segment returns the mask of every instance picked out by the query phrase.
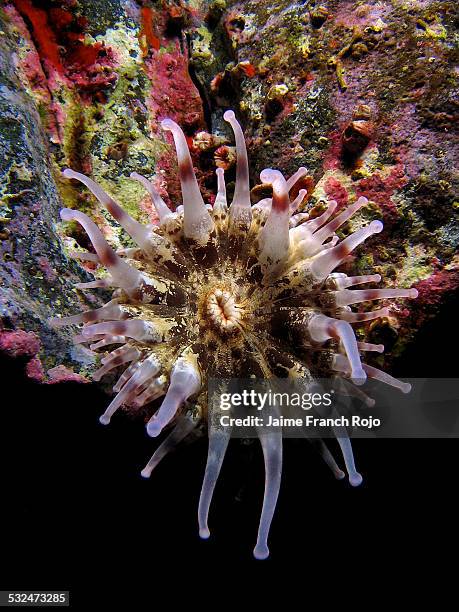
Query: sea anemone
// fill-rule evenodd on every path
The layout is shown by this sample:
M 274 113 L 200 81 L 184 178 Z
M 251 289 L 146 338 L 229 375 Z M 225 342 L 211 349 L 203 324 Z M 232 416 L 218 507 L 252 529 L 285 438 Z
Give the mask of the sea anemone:
M 272 187 L 272 196 L 251 206 L 247 152 L 243 132 L 232 110 L 223 115 L 234 131 L 237 155 L 235 189 L 231 206 L 227 205 L 224 169 L 217 168 L 218 191 L 213 207 L 204 203 L 194 172 L 186 139 L 179 125 L 170 119 L 163 119 L 162 128 L 172 133 L 177 153 L 183 204 L 172 212 L 147 178 L 134 173 L 130 176 L 141 183 L 150 194 L 159 218 L 159 224 L 145 227 L 128 214 L 89 177 L 67 168 L 63 173 L 66 178 L 83 182 L 138 246 L 115 253 L 93 221 L 79 210 L 63 209 L 60 217 L 65 221 L 78 221 L 86 231 L 96 252 L 87 256 L 107 269 L 107 277 L 77 285 L 77 289 L 114 288 L 112 299 L 101 308 L 53 320 L 55 326 L 82 324 L 81 332 L 74 340 L 102 354 L 101 367 L 93 375 L 97 381 L 111 371 L 126 368 L 112 389 L 117 394 L 99 420 L 106 425 L 119 408 L 138 412 L 145 418 L 148 436 L 156 437 L 166 428 L 172 428 L 141 473 L 146 478 L 166 453 L 194 430 L 207 422 L 207 383 L 210 378 L 305 379 L 329 378 L 336 375 L 360 385 L 367 377 L 377 379 L 408 393 L 410 386 L 361 361 L 361 352 L 383 350 L 382 346 L 357 341 L 351 324 L 389 315 L 387 307 L 367 312 L 353 312 L 349 306 L 372 300 L 417 296 L 416 289 L 348 289 L 354 286 L 381 281 L 380 275 L 352 276 L 334 272 L 353 250 L 384 226 L 376 219 L 339 241 L 336 231 L 368 202 L 363 196 L 334 217 L 337 203 L 331 200 L 323 213 L 313 218 L 296 210 L 307 192 L 302 189 L 292 203 L 288 194 L 307 170 L 301 167 L 287 181 L 279 170 L 265 169 L 260 173 L 261 182 Z M 282 461 L 282 438 L 260 436 L 266 471 L 264 499 L 254 556 L 259 559 L 268 557 L 268 534 L 279 491 Z M 209 449 L 198 513 L 200 537 L 209 538 L 207 519 L 212 496 L 229 439 L 209 428 Z M 355 467 L 349 438 L 343 436 L 338 439 L 351 485 L 356 486 L 363 480 Z M 318 439 L 314 444 L 337 478 L 345 477 L 323 441 Z

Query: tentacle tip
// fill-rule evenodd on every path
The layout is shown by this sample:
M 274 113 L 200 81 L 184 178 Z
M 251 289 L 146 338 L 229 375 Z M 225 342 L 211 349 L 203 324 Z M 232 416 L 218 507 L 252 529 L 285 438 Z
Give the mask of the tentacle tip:
M 150 478 L 152 470 L 148 468 L 143 468 L 141 472 L 141 476 L 145 479 L 146 479 Z
M 364 384 L 367 378 L 367 376 L 364 370 L 362 369 L 360 370 L 355 370 L 352 374 L 351 380 L 355 385 L 360 386 Z
M 161 127 L 166 130 L 170 130 L 169 131 L 176 125 L 174 121 L 173 120 L 169 118 L 166 118 L 161 121 Z
M 220 167 L 219 166 L 216 170 L 217 177 L 219 175 L 223 176 L 224 174 L 224 169 Z
M 132 179 L 137 180 L 142 177 L 136 172 L 131 172 L 129 176 Z
M 75 177 L 75 173 L 71 168 L 67 168 L 62 171 L 62 175 L 66 178 L 71 179 Z
M 409 383 L 402 383 L 400 387 L 401 391 L 406 394 L 410 393 L 412 388 L 412 385 Z
M 162 427 L 158 421 L 152 421 L 147 424 L 146 430 L 147 428 L 147 434 L 151 437 L 156 437 L 161 433 L 162 429 Z
M 368 408 L 372 408 L 376 405 L 376 401 L 372 398 L 367 398 L 365 402 L 365 403 Z
M 419 294 L 418 290 L 414 288 L 413 287 L 410 291 L 409 298 L 412 299 L 417 298 Z
M 334 472 L 335 477 L 337 480 L 341 480 L 345 478 L 345 472 L 341 470 L 337 470 L 339 471 Z
M 385 348 L 383 344 L 378 344 L 380 345 L 376 345 L 375 348 L 376 352 L 380 353 L 384 353 L 384 350 Z
M 382 232 L 383 228 L 383 224 L 381 221 L 377 220 L 370 222 L 370 227 L 373 232 L 374 233 L 378 233 Z
M 233 110 L 228 110 L 224 113 L 223 117 L 225 121 L 229 122 L 235 119 L 235 114 Z
M 99 422 L 104 425 L 108 425 L 110 422 L 110 417 L 104 414 L 99 417 Z
M 60 216 L 63 221 L 69 221 L 73 219 L 73 212 L 72 210 L 67 208 L 63 208 L 60 212 Z
M 253 552 L 254 558 L 258 560 L 264 560 L 268 558 L 269 556 L 269 549 L 267 545 L 263 543 L 264 544 L 257 544 Z
M 210 531 L 207 526 L 205 527 L 201 527 L 199 530 L 199 537 L 204 540 L 209 539 L 210 535 Z
M 361 485 L 363 481 L 363 478 L 361 474 L 357 472 L 355 472 L 355 473 L 349 476 L 349 482 L 352 487 L 356 487 Z

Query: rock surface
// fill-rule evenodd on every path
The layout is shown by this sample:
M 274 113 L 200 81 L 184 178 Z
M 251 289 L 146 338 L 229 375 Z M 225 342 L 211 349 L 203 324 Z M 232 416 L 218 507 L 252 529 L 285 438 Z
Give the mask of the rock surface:
M 293 2 L 201 0 L 169 2 L 62 0 L 13 0 L 4 4 L 0 40 L 0 182 L 1 314 L 0 351 L 25 357 L 29 376 L 48 382 L 87 377 L 94 365 L 93 354 L 72 344 L 69 330 L 52 330 L 46 320 L 57 313 L 71 314 L 103 301 L 104 295 L 74 290 L 73 283 L 92 278 L 91 264 L 78 264 L 68 253 L 90 247 L 80 227 L 57 221 L 60 206 L 76 207 L 92 215 L 114 246 L 129 246 L 129 241 L 81 185 L 61 178 L 61 170 L 69 166 L 90 175 L 142 222 L 155 221 L 152 205 L 140 185 L 128 178 L 133 170 L 152 178 L 171 207 L 181 203 L 174 149 L 158 122 L 167 115 L 182 125 L 189 140 L 203 193 L 210 202 L 215 191 L 215 165 L 224 167 L 231 184 L 234 162 L 231 134 L 221 116 L 228 107 L 235 109 L 248 137 L 254 202 L 263 196 L 258 174 L 265 167 L 277 167 L 288 175 L 301 165 L 308 167 L 306 210 L 320 204 L 321 198 L 334 197 L 341 207 L 363 194 L 371 201 L 358 220 L 381 217 L 386 230 L 361 250 L 347 268 L 358 273 L 380 272 L 387 286 L 417 286 L 419 299 L 392 307 L 390 317 L 372 323 L 368 333 L 372 341 L 383 342 L 390 357 L 400 355 L 426 321 L 441 314 L 442 304 L 459 286 L 458 114 L 458 52 L 455 46 L 459 21 L 457 3 L 419 0 Z

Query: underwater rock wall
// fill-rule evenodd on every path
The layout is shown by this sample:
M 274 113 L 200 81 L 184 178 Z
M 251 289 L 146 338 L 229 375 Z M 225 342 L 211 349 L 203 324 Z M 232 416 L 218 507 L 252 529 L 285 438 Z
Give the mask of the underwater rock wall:
M 253 203 L 266 195 L 258 177 L 261 168 L 276 167 L 288 175 L 301 165 L 309 168 L 301 186 L 309 191 L 304 209 L 320 206 L 320 198 L 335 198 L 341 207 L 362 195 L 370 199 L 372 218 L 379 215 L 387 229 L 364 251 L 346 264 L 346 273 L 381 273 L 387 286 L 417 287 L 420 297 L 409 306 L 392 306 L 390 316 L 371 323 L 369 341 L 384 343 L 391 358 L 400 354 L 426 320 L 441 313 L 442 303 L 459 286 L 458 159 L 458 9 L 456 3 L 421 0 L 291 2 L 202 0 L 188 2 L 99 0 L 11 0 L 0 9 L 0 143 L 0 236 L 2 286 L 0 290 L 0 351 L 25 358 L 30 377 L 50 382 L 85 377 L 94 367 L 92 354 L 74 345 L 65 329 L 52 330 L 47 321 L 57 311 L 68 315 L 98 304 L 72 285 L 92 278 L 94 263 L 70 258 L 71 251 L 91 249 L 78 224 L 58 222 L 58 210 L 62 205 L 91 214 L 114 247 L 130 247 L 130 242 L 80 184 L 60 178 L 65 167 L 89 174 L 141 222 L 156 222 L 154 210 L 142 187 L 128 177 L 133 170 L 151 178 L 172 208 L 181 202 L 174 148 L 160 128 L 160 120 L 168 115 L 184 128 L 205 199 L 215 192 L 215 166 L 224 167 L 230 193 L 235 161 L 234 144 L 222 112 L 234 107 L 248 137 Z M 357 229 L 350 224 L 345 233 Z

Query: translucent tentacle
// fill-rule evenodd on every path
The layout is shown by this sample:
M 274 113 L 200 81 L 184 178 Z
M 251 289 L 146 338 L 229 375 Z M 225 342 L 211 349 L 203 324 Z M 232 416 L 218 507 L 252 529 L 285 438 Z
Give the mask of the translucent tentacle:
M 290 214 L 289 207 L 290 205 L 286 181 L 280 172 L 276 170 L 266 169 L 261 172 L 260 177 L 263 183 L 272 184 L 273 192 L 272 207 L 265 224 L 261 231 L 259 236 L 260 254 L 259 259 L 266 266 L 273 266 L 286 259 L 289 249 L 289 220 Z
M 373 352 L 383 353 L 384 351 L 384 345 L 382 344 L 374 344 L 363 342 L 357 342 L 357 345 L 360 351 L 364 351 Z
M 113 280 L 109 277 L 105 278 L 83 283 L 77 283 L 73 286 L 76 288 L 82 290 L 98 288 L 108 288 L 113 286 Z
M 177 423 L 172 431 L 160 445 L 156 450 L 146 465 L 141 472 L 142 477 L 149 478 L 153 470 L 165 456 L 175 448 L 196 426 L 196 422 L 188 415 L 184 415 Z
M 128 294 L 132 294 L 141 285 L 142 277 L 139 271 L 122 260 L 107 243 L 101 232 L 94 222 L 86 215 L 79 211 L 63 208 L 60 213 L 62 220 L 67 221 L 75 220 L 81 224 L 87 233 L 94 247 L 101 262 L 109 271 L 117 286 L 122 287 Z
M 138 361 L 132 363 L 123 373 L 117 382 L 113 387 L 113 392 L 119 392 L 123 387 L 130 379 L 139 368 L 142 362 Z
M 369 237 L 374 234 L 382 232 L 383 224 L 379 221 L 372 221 L 369 225 L 361 228 L 349 236 L 336 246 L 316 256 L 311 265 L 310 270 L 313 276 L 318 280 L 324 280 L 352 251 Z
M 403 382 L 378 369 L 363 363 L 362 366 L 369 378 L 377 380 L 398 389 L 404 393 L 409 393 L 411 390 L 411 384 Z M 348 359 L 343 355 L 335 354 L 333 360 L 333 364 L 332 366 L 334 370 L 348 374 L 350 373 L 350 365 Z
M 83 261 L 87 261 L 99 264 L 100 262 L 101 264 L 100 259 L 98 255 L 97 254 L 85 251 L 79 251 L 71 250 L 73 251 L 69 251 L 69 256 L 73 259 L 75 259 Z
M 167 378 L 164 376 L 160 376 L 152 381 L 137 397 L 135 397 L 131 404 L 134 407 L 140 407 L 145 405 L 151 402 L 165 394 L 166 390 L 167 382 Z
M 389 316 L 390 312 L 389 308 L 386 307 L 372 311 L 359 313 L 352 312 L 344 309 L 340 309 L 338 316 L 342 320 L 346 321 L 350 323 L 362 322 L 376 319 L 381 317 L 385 317 Z
M 394 289 L 376 289 L 354 290 L 344 289 L 336 292 L 336 305 L 341 307 L 364 302 L 367 301 L 391 298 L 417 298 L 418 292 L 415 288 L 409 289 L 396 288 Z
M 315 233 L 315 238 L 321 242 L 323 242 L 330 236 L 334 234 L 339 227 L 340 227 L 361 208 L 369 202 L 365 197 L 360 197 L 355 203 L 350 205 L 330 222 Z
M 276 506 L 281 482 L 282 464 L 282 435 L 280 431 L 273 433 L 260 435 L 260 440 L 263 451 L 265 466 L 265 487 L 262 511 L 260 521 L 257 542 L 253 552 L 255 559 L 266 559 L 269 555 L 269 549 L 267 543 L 270 527 Z
M 98 381 L 111 370 L 131 361 L 137 360 L 140 356 L 140 351 L 137 349 L 126 345 L 117 351 L 115 351 L 104 361 L 102 367 L 97 370 L 92 376 L 95 381 Z
M 67 168 L 62 174 L 69 179 L 75 179 L 86 185 L 91 192 L 113 217 L 127 232 L 139 246 L 144 245 L 147 240 L 148 234 L 148 229 L 134 219 L 112 198 L 103 190 L 101 186 L 85 175 Z
M 157 413 L 152 416 L 147 425 L 147 434 L 155 438 L 172 419 L 176 414 L 180 407 L 188 398 L 199 390 L 201 385 L 201 377 L 196 362 L 186 357 L 179 357 L 174 366 L 171 373 L 170 385 L 160 408 Z
M 119 305 L 116 300 L 112 300 L 102 307 L 97 309 L 85 311 L 72 316 L 62 317 L 53 317 L 49 322 L 54 327 L 61 327 L 69 325 L 74 325 L 99 321 L 110 320 L 121 320 L 123 317 L 127 316 Z
M 230 436 L 230 429 L 223 430 L 210 428 L 209 433 L 209 443 L 207 461 L 199 502 L 198 511 L 199 536 L 203 539 L 209 538 L 210 534 L 208 526 L 208 517 L 210 505 L 215 487 L 221 468 L 228 444 Z
M 155 326 L 154 322 L 137 319 L 138 320 L 118 321 L 113 321 L 93 324 L 88 326 L 83 329 L 82 334 L 88 338 L 98 334 L 121 335 L 140 341 L 161 342 L 163 338 L 163 334 L 161 330 Z
M 301 189 L 298 194 L 297 196 L 290 205 L 290 214 L 293 214 L 298 208 L 307 194 L 307 190 L 303 189 Z M 288 187 L 288 182 L 287 185 Z
M 345 473 L 340 469 L 331 453 L 326 444 L 321 438 L 307 438 L 308 442 L 312 445 L 314 449 L 320 456 L 332 472 L 336 479 L 340 480 L 345 477 Z
M 386 373 L 378 369 L 368 365 L 364 364 L 363 366 L 369 378 L 374 379 L 396 388 L 406 394 L 411 391 L 411 384 L 402 382 Z
M 344 427 L 340 428 L 333 428 L 342 452 L 343 457 L 351 486 L 359 486 L 362 482 L 363 479 L 361 475 L 356 469 L 351 442 L 347 433 Z
M 287 188 L 289 192 L 300 178 L 302 178 L 306 173 L 307 175 L 307 168 L 303 167 L 299 167 L 295 173 L 287 179 L 286 184 L 287 182 Z M 305 192 L 306 195 L 307 191 L 307 190 L 300 190 Z
M 337 290 L 345 289 L 349 287 L 361 284 L 377 282 L 381 282 L 381 277 L 379 274 L 348 277 L 346 274 L 340 273 L 332 273 L 329 278 L 332 282 Z
M 152 183 L 145 177 L 135 172 L 130 173 L 130 178 L 131 178 L 140 182 L 145 188 L 148 192 L 150 196 L 154 206 L 159 218 L 160 224 L 164 223 L 166 219 L 170 217 L 174 214 L 169 208 Z
M 95 343 L 91 344 L 89 348 L 92 350 L 96 350 L 103 347 L 114 344 L 126 343 L 126 338 L 127 337 L 123 336 L 108 335 L 103 338 Z M 85 336 L 81 335 L 82 341 L 87 343 L 88 339 Z
M 113 400 L 99 419 L 102 424 L 107 425 L 110 421 L 112 416 L 121 405 L 130 401 L 133 396 L 134 398 L 138 391 L 148 379 L 154 376 L 160 370 L 160 364 L 155 356 L 150 356 L 142 362 L 136 371 Z
M 236 180 L 234 194 L 231 207 L 237 208 L 241 208 L 250 210 L 251 206 L 250 198 L 249 171 L 246 145 L 244 135 L 241 127 L 235 116 L 235 113 L 231 110 L 227 110 L 223 116 L 224 120 L 230 123 L 234 133 L 236 144 L 237 161 L 236 164 Z
M 217 168 L 216 172 L 218 185 L 218 189 L 216 198 L 213 207 L 215 212 L 227 212 L 227 205 L 226 188 L 224 172 L 223 168 Z
M 335 211 L 337 207 L 337 203 L 335 200 L 331 200 L 328 204 L 328 206 L 324 213 L 317 217 L 306 222 L 306 226 L 310 232 L 315 232 L 319 228 L 332 216 Z
M 161 123 L 163 129 L 171 131 L 174 139 L 177 154 L 184 212 L 184 232 L 185 236 L 199 242 L 207 242 L 210 234 L 213 229 L 213 222 L 208 210 L 203 200 L 196 178 L 193 167 L 191 158 L 185 136 L 179 125 L 170 119 L 164 119 Z
M 311 317 L 308 326 L 308 330 L 312 340 L 322 343 L 329 339 L 334 338 L 340 341 L 346 353 L 350 366 L 351 372 L 351 376 L 355 384 L 363 384 L 366 379 L 366 375 L 361 363 L 356 338 L 353 330 L 348 322 L 334 319 L 320 314 Z

